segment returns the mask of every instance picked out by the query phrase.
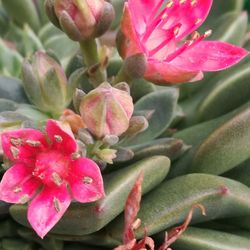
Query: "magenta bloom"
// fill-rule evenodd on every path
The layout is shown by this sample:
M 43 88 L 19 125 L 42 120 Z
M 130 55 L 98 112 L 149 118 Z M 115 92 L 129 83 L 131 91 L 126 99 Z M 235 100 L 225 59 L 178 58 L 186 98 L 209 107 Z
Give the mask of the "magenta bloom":
M 60 219 L 70 205 L 71 200 L 75 200 L 83 203 L 96 201 L 104 196 L 103 180 L 98 166 L 92 160 L 85 158 L 80 158 L 77 153 L 77 144 L 71 131 L 67 127 L 63 127 L 60 123 L 53 120 L 48 120 L 45 134 L 35 129 L 21 129 L 3 133 L 2 136 L 2 144 L 5 155 L 13 162 L 13 166 L 6 171 L 0 184 L 0 199 L 6 202 L 22 204 L 30 201 L 28 208 L 28 221 L 42 239 Z
M 204 41 L 204 39 L 211 34 L 211 30 L 202 35 L 195 31 L 205 20 L 210 10 L 213 0 L 169 0 L 162 9 L 164 0 L 128 0 L 125 4 L 121 27 L 121 31 L 122 35 L 118 39 L 119 52 L 123 58 L 139 53 L 145 54 L 147 59 L 146 71 L 144 77 L 148 80 L 158 84 L 179 83 L 203 79 L 202 71 L 217 71 L 227 68 L 240 61 L 248 52 L 241 48 L 224 42 L 212 41 Z

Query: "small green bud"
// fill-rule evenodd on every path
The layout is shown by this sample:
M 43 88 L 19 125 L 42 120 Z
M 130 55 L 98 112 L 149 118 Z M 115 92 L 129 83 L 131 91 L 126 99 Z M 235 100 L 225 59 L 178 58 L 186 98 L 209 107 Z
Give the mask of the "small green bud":
M 45 112 L 48 112 L 52 114 L 60 114 L 69 102 L 67 95 L 67 79 L 65 74 L 61 66 L 53 59 L 43 52 L 39 51 L 34 54 L 30 59 L 26 59 L 23 64 L 22 70 L 23 76 L 23 82 L 25 91 L 30 101 L 39 109 Z
M 130 95 L 125 91 L 112 87 L 109 83 L 105 82 L 98 87 L 87 94 L 82 100 L 80 107 L 80 112 L 84 122 L 89 130 L 96 136 L 99 138 L 101 138 L 107 135 L 114 135 L 118 136 L 125 132 L 128 128 L 130 119 L 133 113 L 134 108 L 132 99 Z
M 130 121 L 129 127 L 127 131 L 126 130 L 126 135 L 130 137 L 133 137 L 139 133 L 142 132 L 148 128 L 148 120 L 143 116 L 133 116 Z
M 105 148 L 107 149 L 101 149 L 96 151 L 95 154 L 98 158 L 105 162 L 110 163 L 108 164 L 113 164 L 113 158 L 114 160 L 116 158 L 116 154 L 117 150 L 113 149 Z

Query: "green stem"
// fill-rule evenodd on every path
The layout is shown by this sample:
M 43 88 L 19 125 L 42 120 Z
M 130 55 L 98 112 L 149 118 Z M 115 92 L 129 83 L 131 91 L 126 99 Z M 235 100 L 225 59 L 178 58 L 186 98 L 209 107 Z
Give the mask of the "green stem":
M 100 63 L 99 59 L 98 52 L 97 44 L 95 39 L 91 39 L 89 40 L 81 41 L 80 44 L 81 49 L 83 56 L 84 64 L 89 68 L 90 68 Z M 92 85 L 95 87 L 99 86 L 102 82 L 106 81 L 106 71 L 101 69 L 101 67 L 97 67 L 91 75 L 89 79 Z
M 122 66 L 119 71 L 117 75 L 116 75 L 114 80 L 113 81 L 113 85 L 114 85 L 121 82 L 126 82 L 131 88 L 132 84 L 131 77 L 130 79 L 126 73 L 125 74 L 124 67 Z

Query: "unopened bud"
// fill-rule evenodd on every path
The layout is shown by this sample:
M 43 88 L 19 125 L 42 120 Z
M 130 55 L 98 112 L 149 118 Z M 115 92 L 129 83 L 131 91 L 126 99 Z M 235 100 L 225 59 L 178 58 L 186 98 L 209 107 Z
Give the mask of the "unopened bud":
M 117 158 L 116 157 L 116 154 L 117 150 L 113 149 L 105 148 L 107 149 L 97 150 L 95 153 L 96 156 L 103 161 L 104 161 L 110 164 L 113 164 L 113 159 Z
M 80 41 L 101 36 L 103 34 L 108 30 L 114 18 L 114 11 L 113 6 L 109 3 L 103 0 L 46 0 L 45 4 L 46 8 L 46 12 L 51 22 L 62 29 L 71 39 L 76 41 Z
M 65 74 L 62 68 L 53 58 L 49 57 L 46 53 L 39 51 L 34 54 L 31 58 L 24 61 L 22 69 L 23 77 L 23 82 L 25 91 L 30 101 L 39 109 L 43 111 L 48 112 L 52 114 L 60 114 L 69 102 L 67 95 L 67 79 Z
M 83 143 L 87 145 L 92 144 L 94 144 L 94 140 L 92 136 L 88 130 L 86 129 L 82 129 L 78 130 L 78 139 L 82 141 Z
M 136 135 L 141 132 L 142 132 L 148 128 L 148 123 L 147 119 L 143 116 L 133 116 L 130 121 L 129 127 L 127 131 L 126 130 L 126 135 L 129 135 L 127 136 L 132 137 Z
M 74 107 L 77 112 L 79 111 L 79 107 L 81 102 L 83 98 L 86 94 L 83 90 L 79 89 L 76 89 L 76 90 L 73 96 L 73 103 Z
M 114 135 L 107 135 L 103 138 L 102 142 L 103 140 L 103 143 L 109 146 L 112 146 L 118 143 L 119 141 L 119 137 Z
M 89 130 L 95 135 L 99 138 L 101 138 L 107 135 L 114 135 L 118 136 L 125 132 L 128 128 L 130 119 L 133 113 L 134 108 L 132 99 L 130 95 L 126 92 L 112 87 L 109 83 L 105 82 L 98 87 L 87 94 L 83 99 L 80 106 L 80 112 L 84 122 Z
M 131 79 L 138 79 L 143 77 L 145 72 L 146 68 L 147 61 L 145 55 L 141 53 L 130 56 L 124 60 L 123 71 L 126 75 L 128 77 Z

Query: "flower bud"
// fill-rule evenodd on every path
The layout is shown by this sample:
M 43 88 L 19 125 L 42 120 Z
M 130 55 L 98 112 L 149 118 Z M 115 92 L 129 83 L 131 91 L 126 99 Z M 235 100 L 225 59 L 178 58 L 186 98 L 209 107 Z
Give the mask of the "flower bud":
M 109 3 L 103 0 L 46 0 L 45 7 L 46 5 L 46 11 L 49 18 L 53 24 L 60 27 L 71 39 L 76 41 L 80 41 L 101 36 L 103 34 L 108 30 L 114 18 L 114 11 L 113 6 Z
M 83 99 L 80 105 L 80 112 L 84 122 L 89 130 L 96 136 L 99 138 L 103 137 L 107 135 L 114 135 L 118 136 L 125 132 L 128 128 L 130 119 L 132 115 L 134 108 L 132 99 L 130 95 L 126 92 L 113 87 L 109 83 L 105 82 L 98 87 L 87 94 Z
M 31 58 L 24 61 L 22 69 L 23 77 L 23 82 L 25 91 L 30 101 L 39 109 L 45 112 L 49 112 L 53 115 L 59 115 L 69 103 L 70 99 L 67 93 L 69 88 L 66 76 L 63 70 L 59 64 L 53 59 L 46 54 L 39 51 L 34 54 Z
M 107 163 L 112 164 L 113 164 L 113 159 L 117 158 L 116 157 L 116 154 L 117 150 L 108 148 L 104 148 L 106 149 L 101 149 L 96 151 L 95 154 L 99 159 Z

